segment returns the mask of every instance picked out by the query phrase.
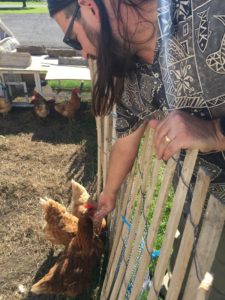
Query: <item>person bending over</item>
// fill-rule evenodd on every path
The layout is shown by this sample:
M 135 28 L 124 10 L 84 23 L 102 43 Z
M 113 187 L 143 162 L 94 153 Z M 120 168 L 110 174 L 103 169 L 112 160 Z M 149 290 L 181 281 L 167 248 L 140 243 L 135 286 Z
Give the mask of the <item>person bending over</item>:
M 199 149 L 196 167 L 203 166 L 212 174 L 212 180 L 209 191 L 221 200 L 225 201 L 225 70 L 223 59 L 225 51 L 225 2 L 218 0 L 212 2 L 203 0 L 193 1 L 176 0 L 172 1 L 140 0 L 48 0 L 49 12 L 65 33 L 64 42 L 82 53 L 83 57 L 96 59 L 97 69 L 96 79 L 93 89 L 93 99 L 92 108 L 95 115 L 105 115 L 111 112 L 112 108 L 116 103 L 117 114 L 116 129 L 118 138 L 111 150 L 108 174 L 105 186 L 99 198 L 98 206 L 95 218 L 102 218 L 115 208 L 116 195 L 124 179 L 130 170 L 137 155 L 139 142 L 147 125 L 155 129 L 154 142 L 158 159 L 167 160 L 180 149 Z M 223 235 L 221 247 L 225 249 L 225 229 Z M 220 291 L 220 286 L 215 288 Z

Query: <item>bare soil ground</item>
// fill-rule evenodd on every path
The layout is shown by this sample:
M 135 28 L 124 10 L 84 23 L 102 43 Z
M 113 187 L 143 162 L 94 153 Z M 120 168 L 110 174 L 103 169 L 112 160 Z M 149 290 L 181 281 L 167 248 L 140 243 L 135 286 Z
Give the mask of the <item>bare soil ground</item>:
M 53 263 L 57 253 L 60 249 L 52 248 L 51 244 L 45 240 L 42 231 L 44 220 L 39 201 L 39 197 L 48 196 L 66 205 L 70 202 L 71 193 L 70 182 L 72 178 L 85 186 L 90 193 L 94 194 L 96 177 L 96 130 L 95 121 L 89 110 L 79 112 L 76 119 L 72 121 L 59 117 L 49 117 L 43 120 L 35 116 L 32 109 L 15 108 L 5 117 L 0 116 L 0 300 L 24 299 L 29 300 L 59 300 L 72 299 L 68 297 L 48 295 L 36 296 L 29 292 L 31 285 L 42 277 Z M 78 299 L 95 299 L 101 275 L 97 269 L 93 286 L 94 293 L 89 292 Z M 24 292 L 19 289 L 20 284 L 24 288 Z

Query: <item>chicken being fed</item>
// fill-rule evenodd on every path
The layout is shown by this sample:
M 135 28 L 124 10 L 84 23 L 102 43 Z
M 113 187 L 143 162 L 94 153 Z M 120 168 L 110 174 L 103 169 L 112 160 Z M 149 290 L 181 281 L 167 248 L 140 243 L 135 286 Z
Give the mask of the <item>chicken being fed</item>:
M 78 217 L 78 218 L 88 210 L 90 215 L 93 215 L 97 205 L 96 204 L 95 202 L 92 202 L 88 199 L 90 199 L 90 195 L 89 194 L 84 187 L 75 181 L 71 179 L 72 189 L 72 214 Z M 99 224 L 94 224 L 94 226 L 95 232 L 99 233 L 106 228 L 106 220 L 102 218 L 102 222 Z
M 0 113 L 4 115 L 3 116 L 7 114 L 12 108 L 12 106 L 11 101 L 10 101 L 3 97 L 0 97 Z
M 45 118 L 49 115 L 53 113 L 54 113 L 55 98 L 47 101 L 41 94 L 34 90 L 33 93 L 31 102 L 34 106 L 34 110 L 36 115 L 41 118 Z
M 89 194 L 84 187 L 72 179 L 71 181 L 72 189 L 72 214 L 78 217 L 78 218 L 84 213 L 88 210 L 87 209 L 84 204 L 86 204 L 90 196 Z
M 55 104 L 55 106 L 54 106 L 56 111 L 63 116 L 68 118 L 70 119 L 75 117 L 76 111 L 80 109 L 81 101 L 80 97 L 79 96 L 80 89 L 76 88 L 74 88 L 71 92 L 71 97 L 69 101 L 65 103 Z
M 51 199 L 46 198 L 39 201 L 44 211 L 45 218 L 46 224 L 44 228 L 44 232 L 46 239 L 55 244 L 60 244 L 67 245 L 74 236 L 76 235 L 78 226 L 78 218 L 87 212 L 91 214 L 92 203 L 87 203 L 90 196 L 84 187 L 75 181 L 73 180 L 71 181 L 72 189 L 72 214 L 66 211 L 65 207 L 59 203 Z M 95 224 L 96 231 L 101 232 L 106 226 L 106 219 L 102 219 L 102 224 Z
M 60 244 L 67 245 L 76 234 L 78 227 L 78 218 L 75 216 L 67 212 L 65 207 L 59 203 L 53 200 L 48 198 L 44 199 L 41 198 L 40 202 L 42 207 L 44 211 L 45 216 L 46 224 L 44 228 L 44 232 L 46 239 L 47 239 L 54 244 Z
M 64 294 L 68 296 L 76 296 L 80 294 L 90 287 L 92 271 L 101 257 L 104 247 L 102 240 L 94 234 L 93 227 L 93 223 L 89 216 L 88 211 L 84 215 L 80 216 L 78 224 L 78 230 L 76 235 L 70 242 L 59 256 L 55 264 L 45 276 L 35 284 L 32 287 L 31 291 L 36 294 Z

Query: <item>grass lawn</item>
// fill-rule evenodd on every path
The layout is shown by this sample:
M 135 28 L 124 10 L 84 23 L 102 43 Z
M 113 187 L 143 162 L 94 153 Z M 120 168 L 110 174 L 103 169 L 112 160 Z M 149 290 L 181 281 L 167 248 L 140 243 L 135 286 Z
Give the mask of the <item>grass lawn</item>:
M 81 83 L 81 80 L 49 80 L 48 83 L 49 86 L 54 89 L 62 89 L 69 90 L 75 88 L 79 88 Z M 92 91 L 91 90 L 91 81 L 84 81 L 83 84 L 83 91 L 88 92 Z
M 1 2 L 0 5 L 0 14 L 43 14 L 48 13 L 47 4 L 44 2 L 38 2 L 28 1 L 26 2 L 27 6 L 26 8 L 22 8 L 23 4 L 22 2 Z

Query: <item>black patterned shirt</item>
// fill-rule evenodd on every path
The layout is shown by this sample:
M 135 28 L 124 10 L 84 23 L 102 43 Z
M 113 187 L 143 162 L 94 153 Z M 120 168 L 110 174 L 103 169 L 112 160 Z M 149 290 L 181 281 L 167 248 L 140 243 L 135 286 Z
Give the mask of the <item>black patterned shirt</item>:
M 138 63 L 136 71 L 125 78 L 124 89 L 121 103 L 117 108 L 117 121 L 116 128 L 118 137 L 126 136 L 139 127 L 142 123 L 163 112 L 165 114 L 174 109 L 180 109 L 191 114 L 204 119 L 214 119 L 225 116 L 225 1 L 217 0 L 210 1 L 200 0 L 160 0 L 157 11 L 158 15 L 159 38 L 154 61 L 152 65 Z M 210 191 L 218 197 L 225 200 L 225 151 L 213 153 L 200 153 L 195 167 L 203 166 L 210 172 L 212 179 Z

